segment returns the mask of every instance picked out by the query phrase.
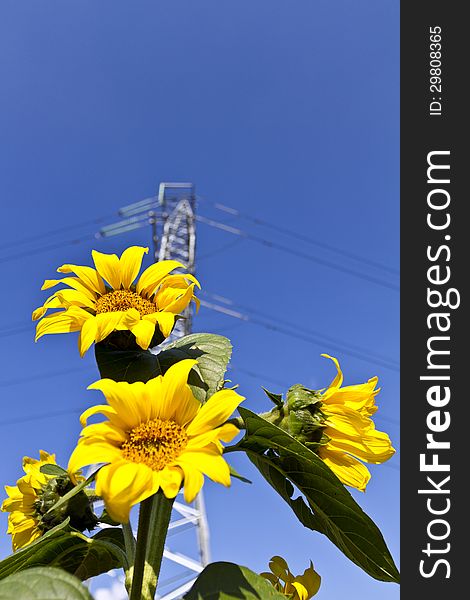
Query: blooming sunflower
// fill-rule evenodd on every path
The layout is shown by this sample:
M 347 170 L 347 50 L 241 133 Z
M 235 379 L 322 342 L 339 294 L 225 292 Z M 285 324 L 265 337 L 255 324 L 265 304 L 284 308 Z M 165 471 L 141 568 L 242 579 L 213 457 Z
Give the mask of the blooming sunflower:
M 376 412 L 375 397 L 381 389 L 375 389 L 379 378 L 373 377 L 363 384 L 341 387 L 344 378 L 338 360 L 324 353 L 323 356 L 332 360 L 337 368 L 337 374 L 330 385 L 321 396 L 321 404 L 320 408 L 325 418 L 323 432 L 328 440 L 326 444 L 318 447 L 318 454 L 344 484 L 364 491 L 370 478 L 370 472 L 361 461 L 376 464 L 384 463 L 396 453 L 386 432 L 376 431 L 374 423 L 370 417 Z
M 305 570 L 303 575 L 295 576 L 292 574 L 285 559 L 279 556 L 273 556 L 269 564 L 271 572 L 264 572 L 260 574 L 269 581 L 274 586 L 276 590 L 284 594 L 293 600 L 308 600 L 314 596 L 318 591 L 321 583 L 321 578 L 315 570 L 310 560 L 310 567 Z
M 201 286 L 192 274 L 171 274 L 172 270 L 185 267 L 177 261 L 160 261 L 145 269 L 135 284 L 134 283 L 139 272 L 144 254 L 148 253 L 148 248 L 133 246 L 126 249 L 119 258 L 116 254 L 105 254 L 92 250 L 95 268 L 66 264 L 56 269 L 60 273 L 77 275 L 60 279 L 46 280 L 42 287 L 43 291 L 62 283 L 69 287 L 57 291 L 46 300 L 44 304 L 33 312 L 32 318 L 39 321 L 36 331 L 36 341 L 45 334 L 62 333 L 80 331 L 78 345 L 82 357 L 94 342 L 100 342 L 114 331 L 129 330 L 134 334 L 137 344 L 144 349 L 148 349 L 157 327 L 165 339 L 171 332 L 176 318 L 193 300 L 199 308 L 199 301 L 194 295 L 194 286 Z M 45 317 L 47 309 L 63 309 Z
M 143 383 L 116 382 L 109 379 L 102 379 L 88 387 L 102 391 L 108 404 L 91 407 L 80 416 L 83 429 L 78 443 L 70 458 L 69 469 L 73 471 L 86 465 L 108 463 L 98 471 L 96 478 L 96 493 L 103 498 L 108 512 L 115 521 L 128 522 L 131 507 L 161 489 L 167 498 L 175 498 L 184 480 L 184 497 L 187 502 L 191 502 L 203 486 L 204 474 L 211 479 L 226 486 L 230 486 L 230 470 L 222 455 L 223 448 L 220 440 L 230 442 L 239 431 L 234 425 L 224 423 L 244 398 L 229 389 L 218 391 L 202 406 L 194 396 L 187 382 L 189 372 L 197 361 L 186 359 L 171 366 L 165 374 Z M 98 412 L 107 417 L 106 421 L 86 426 L 87 419 Z
M 49 464 L 56 465 L 55 455 L 40 450 L 40 460 L 27 457 L 23 458 L 23 468 L 25 475 L 18 480 L 16 486 L 4 486 L 9 497 L 2 503 L 1 510 L 5 512 L 9 512 L 7 532 L 12 535 L 12 544 L 15 551 L 29 544 L 42 535 L 48 529 L 52 528 L 57 522 L 45 523 L 42 518 L 50 507 L 50 501 L 55 502 L 58 498 L 57 493 L 51 495 L 51 490 L 47 489 L 49 482 L 57 477 L 42 473 L 40 469 L 44 465 Z M 74 476 L 68 475 L 68 482 L 75 486 L 77 480 Z

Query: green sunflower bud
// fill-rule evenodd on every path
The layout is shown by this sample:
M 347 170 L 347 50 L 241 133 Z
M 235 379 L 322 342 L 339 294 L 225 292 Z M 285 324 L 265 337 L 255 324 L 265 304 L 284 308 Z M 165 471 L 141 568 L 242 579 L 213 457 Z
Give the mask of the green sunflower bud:
M 309 389 L 300 384 L 295 384 L 288 389 L 285 402 L 282 395 L 274 394 L 265 390 L 269 398 L 275 403 L 276 407 L 263 417 L 286 431 L 300 442 L 313 449 L 328 442 L 328 437 L 323 433 L 325 417 L 321 409 L 321 392 Z
M 72 527 L 80 531 L 89 530 L 93 529 L 97 525 L 98 520 L 92 509 L 92 505 L 84 489 L 70 497 L 67 501 L 54 508 L 58 501 L 75 487 L 74 481 L 72 481 L 68 472 L 53 464 L 54 471 L 54 477 L 48 480 L 41 490 L 38 491 L 35 505 L 36 513 L 39 518 L 39 527 L 44 530 L 48 530 L 61 523 L 68 518 Z M 40 469 L 47 473 L 50 469 L 50 465 L 46 465 Z

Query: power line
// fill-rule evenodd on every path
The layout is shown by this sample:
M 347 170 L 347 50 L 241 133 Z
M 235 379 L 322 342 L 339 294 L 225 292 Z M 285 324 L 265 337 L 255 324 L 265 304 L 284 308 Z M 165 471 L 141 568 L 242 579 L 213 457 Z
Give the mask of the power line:
M 244 238 L 262 245 L 282 251 L 292 255 L 358 278 L 387 288 L 395 291 L 399 291 L 399 286 L 395 284 L 373 276 L 365 274 L 345 266 L 338 264 L 326 259 L 294 249 L 239 229 L 200 215 L 196 215 L 195 219 L 199 222 L 207 225 Z
M 64 416 L 72 414 L 79 414 L 83 412 L 86 408 L 74 408 L 72 409 L 65 409 L 57 411 L 44 412 L 24 417 L 13 418 L 8 420 L 3 420 L 0 422 L 0 426 L 10 426 L 35 421 L 47 419 L 55 417 Z
M 12 242 L 0 244 L 0 250 L 11 248 L 16 248 L 22 245 L 27 245 L 32 242 L 45 238 L 49 238 L 62 233 L 82 228 L 86 226 L 99 224 L 103 221 L 113 218 L 114 214 L 99 217 L 76 224 L 61 227 L 57 229 L 25 238 Z
M 96 236 L 93 234 L 87 234 L 89 235 L 69 240 L 63 241 L 37 248 L 21 252 L 18 252 L 13 255 L 5 257 L 0 258 L 0 264 L 2 264 L 22 258 L 28 256 L 35 255 L 66 246 L 74 245 L 78 245 L 83 243 L 87 241 L 96 240 Z
M 215 202 L 206 199 L 200 196 L 197 196 L 198 201 L 205 203 L 220 211 L 238 218 L 244 219 L 258 226 L 262 226 L 295 239 L 296 241 L 301 240 L 305 242 L 338 254 L 340 255 L 375 268 L 396 275 L 400 274 L 398 270 L 365 257 L 323 242 L 319 241 L 295 231 L 277 225 L 260 218 L 252 216 L 237 209 Z
M 318 339 L 315 335 L 304 334 L 299 331 L 293 331 L 290 327 L 274 324 L 273 322 L 249 316 L 245 314 L 201 299 L 201 305 L 215 311 L 262 327 L 266 329 L 281 333 L 290 337 L 295 338 L 320 347 L 324 349 L 326 341 Z M 348 349 L 337 343 L 328 342 L 331 349 L 364 361 L 369 362 L 390 370 L 398 372 L 400 367 L 393 362 L 371 355 L 367 355 Z
M 361 347 L 339 339 L 305 327 L 304 325 L 300 326 L 294 323 L 287 321 L 277 315 L 269 317 L 275 322 L 282 324 L 295 330 L 301 328 L 308 333 L 323 340 L 327 343 L 332 343 L 339 346 L 343 349 L 349 349 L 357 352 L 365 356 L 370 356 L 384 362 L 393 364 L 398 368 L 400 363 L 389 357 L 381 355 L 377 353 L 371 352 Z M 265 311 L 261 311 L 255 308 L 242 304 L 236 303 L 232 300 L 206 291 L 201 291 L 201 294 L 209 297 L 216 302 L 221 302 L 236 309 L 263 317 L 267 316 Z M 243 320 L 250 320 L 248 317 Z M 239 315 L 244 315 L 240 311 Z

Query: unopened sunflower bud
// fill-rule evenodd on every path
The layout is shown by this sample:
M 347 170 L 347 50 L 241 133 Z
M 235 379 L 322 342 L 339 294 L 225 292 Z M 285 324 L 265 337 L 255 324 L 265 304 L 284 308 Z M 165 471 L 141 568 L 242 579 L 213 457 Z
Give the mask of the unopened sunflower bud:
M 15 551 L 29 544 L 57 525 L 69 518 L 71 526 L 82 531 L 86 529 L 91 529 L 97 524 L 97 520 L 92 510 L 91 503 L 83 489 L 70 497 L 67 502 L 62 501 L 55 509 L 57 503 L 77 485 L 77 477 L 58 466 L 53 455 L 41 450 L 39 460 L 28 457 L 23 458 L 23 469 L 25 473 L 17 482 L 17 486 L 5 486 L 8 497 L 2 504 L 1 510 L 9 513 L 8 526 L 8 531 L 12 536 L 12 544 Z
M 56 508 L 54 508 L 58 501 L 75 487 L 75 484 L 68 473 L 65 470 L 64 473 L 49 480 L 45 485 L 38 493 L 38 497 L 36 504 L 38 513 L 41 515 L 40 522 L 45 529 L 49 529 L 63 522 L 66 518 L 70 518 L 70 525 L 79 531 L 90 530 L 94 528 L 98 521 L 93 512 L 88 496 L 84 490 L 80 491 L 61 504 Z
M 320 392 L 309 389 L 300 384 L 294 384 L 287 392 L 285 402 L 280 395 L 275 395 L 265 390 L 266 394 L 275 402 L 276 407 L 262 416 L 284 430 L 301 442 L 310 447 L 315 448 L 327 442 L 327 438 L 323 434 L 324 422 L 325 418 L 321 410 L 321 396 Z

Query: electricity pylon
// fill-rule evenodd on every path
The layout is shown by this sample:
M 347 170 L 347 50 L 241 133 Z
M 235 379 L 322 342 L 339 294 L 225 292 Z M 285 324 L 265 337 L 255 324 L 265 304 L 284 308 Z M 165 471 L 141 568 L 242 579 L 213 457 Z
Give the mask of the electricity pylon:
M 189 183 L 160 183 L 158 195 L 124 207 L 120 209 L 121 221 L 102 229 L 100 235 L 108 237 L 139 228 L 147 224 L 151 226 L 153 243 L 153 256 L 155 261 L 166 260 L 175 260 L 183 263 L 189 273 L 194 274 L 195 270 L 196 231 L 195 220 L 195 194 L 194 185 Z M 184 567 L 184 572 L 176 572 L 167 581 L 162 580 L 159 587 L 172 587 L 163 595 L 156 596 L 161 600 L 178 600 L 191 588 L 197 576 L 210 561 L 209 532 L 202 489 L 191 506 L 178 498 L 174 502 L 172 520 L 169 526 L 167 541 L 163 556 L 174 569 Z M 188 306 L 183 315 L 184 319 L 177 320 L 174 330 L 166 342 L 169 343 L 192 332 L 192 307 Z M 183 552 L 178 551 L 176 534 L 189 531 L 193 530 L 196 538 L 195 557 L 189 556 L 187 542 Z M 158 350 L 162 350 L 166 344 L 162 344 Z

